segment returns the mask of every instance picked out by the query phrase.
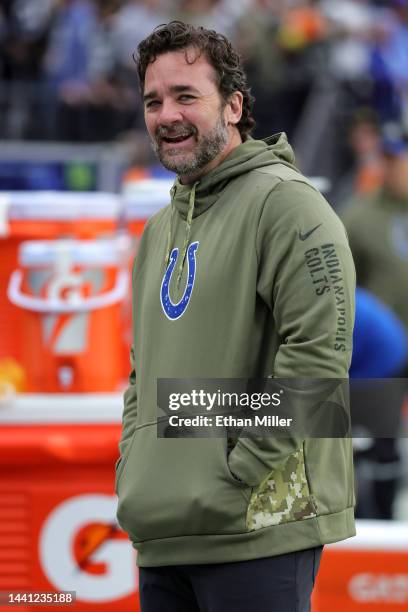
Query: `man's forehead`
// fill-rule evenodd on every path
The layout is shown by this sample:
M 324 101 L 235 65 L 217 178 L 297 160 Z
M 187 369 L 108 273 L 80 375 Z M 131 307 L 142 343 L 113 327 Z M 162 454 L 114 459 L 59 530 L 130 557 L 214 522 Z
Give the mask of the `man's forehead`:
M 208 60 L 205 54 L 198 49 L 191 47 L 185 49 L 166 52 L 157 56 L 156 59 L 147 66 L 145 78 L 145 90 L 150 81 L 160 80 L 173 85 L 184 85 L 189 84 L 193 86 L 198 86 L 200 80 L 208 80 L 215 84 L 217 83 L 217 79 L 215 70 Z

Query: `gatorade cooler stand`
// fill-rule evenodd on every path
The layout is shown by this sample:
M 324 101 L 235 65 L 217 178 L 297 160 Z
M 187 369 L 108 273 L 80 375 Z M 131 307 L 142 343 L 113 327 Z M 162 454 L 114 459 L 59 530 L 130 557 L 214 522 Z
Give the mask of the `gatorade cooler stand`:
M 357 525 L 357 537 L 324 547 L 322 561 L 315 588 L 313 612 L 400 612 L 408 610 L 408 523 L 388 521 L 358 520 Z
M 114 493 L 114 467 L 118 454 L 122 400 L 120 394 L 58 395 L 32 395 L 27 393 L 0 408 L 0 591 L 76 591 L 76 604 L 53 608 L 88 612 L 105 611 L 138 612 L 138 577 L 134 551 L 126 535 L 116 523 L 117 498 Z M 44 607 L 20 606 L 18 610 L 49 609 Z M 9 606 L 0 606 L 0 610 L 10 610 Z
M 0 411 L 0 591 L 76 591 L 76 603 L 70 607 L 76 611 L 138 612 L 138 575 L 135 563 L 135 552 L 115 519 L 117 501 L 114 491 L 114 465 L 117 458 L 122 408 L 122 394 L 42 395 L 25 394 L 2 405 Z M 313 599 L 313 612 L 401 612 L 408 609 L 408 525 L 404 523 L 359 520 L 357 524 L 357 537 L 325 547 Z M 18 607 L 28 612 L 32 607 Z M 0 606 L 5 612 L 10 607 Z

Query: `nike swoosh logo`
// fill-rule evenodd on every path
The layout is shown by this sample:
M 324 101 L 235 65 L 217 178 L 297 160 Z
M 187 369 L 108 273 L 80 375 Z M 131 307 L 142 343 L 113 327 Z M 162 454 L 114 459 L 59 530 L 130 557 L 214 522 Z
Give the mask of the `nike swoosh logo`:
M 311 234 L 319 228 L 319 227 L 323 224 L 321 223 L 319 224 L 307 232 L 305 233 L 301 233 L 299 230 L 299 238 L 302 242 L 303 241 L 310 237 Z

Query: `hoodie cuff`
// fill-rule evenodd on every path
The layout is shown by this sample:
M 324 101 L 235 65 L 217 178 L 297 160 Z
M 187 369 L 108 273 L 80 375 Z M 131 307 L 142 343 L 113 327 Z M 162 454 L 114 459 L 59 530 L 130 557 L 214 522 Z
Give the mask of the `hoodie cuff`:
M 263 461 L 258 459 L 246 445 L 247 444 L 239 440 L 234 448 L 229 455 L 228 460 L 229 469 L 235 477 L 240 479 L 246 484 L 250 486 L 258 486 L 264 479 L 270 471 L 270 468 Z

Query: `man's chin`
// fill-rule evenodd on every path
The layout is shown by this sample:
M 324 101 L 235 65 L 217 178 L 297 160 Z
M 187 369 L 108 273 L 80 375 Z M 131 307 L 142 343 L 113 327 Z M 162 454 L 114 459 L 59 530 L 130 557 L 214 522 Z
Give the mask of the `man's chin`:
M 177 154 L 172 154 L 167 150 L 165 155 L 159 155 L 159 160 L 165 168 L 178 174 L 183 174 L 188 173 L 195 170 L 194 163 L 195 160 L 190 157 L 186 155 L 181 155 L 178 151 Z

